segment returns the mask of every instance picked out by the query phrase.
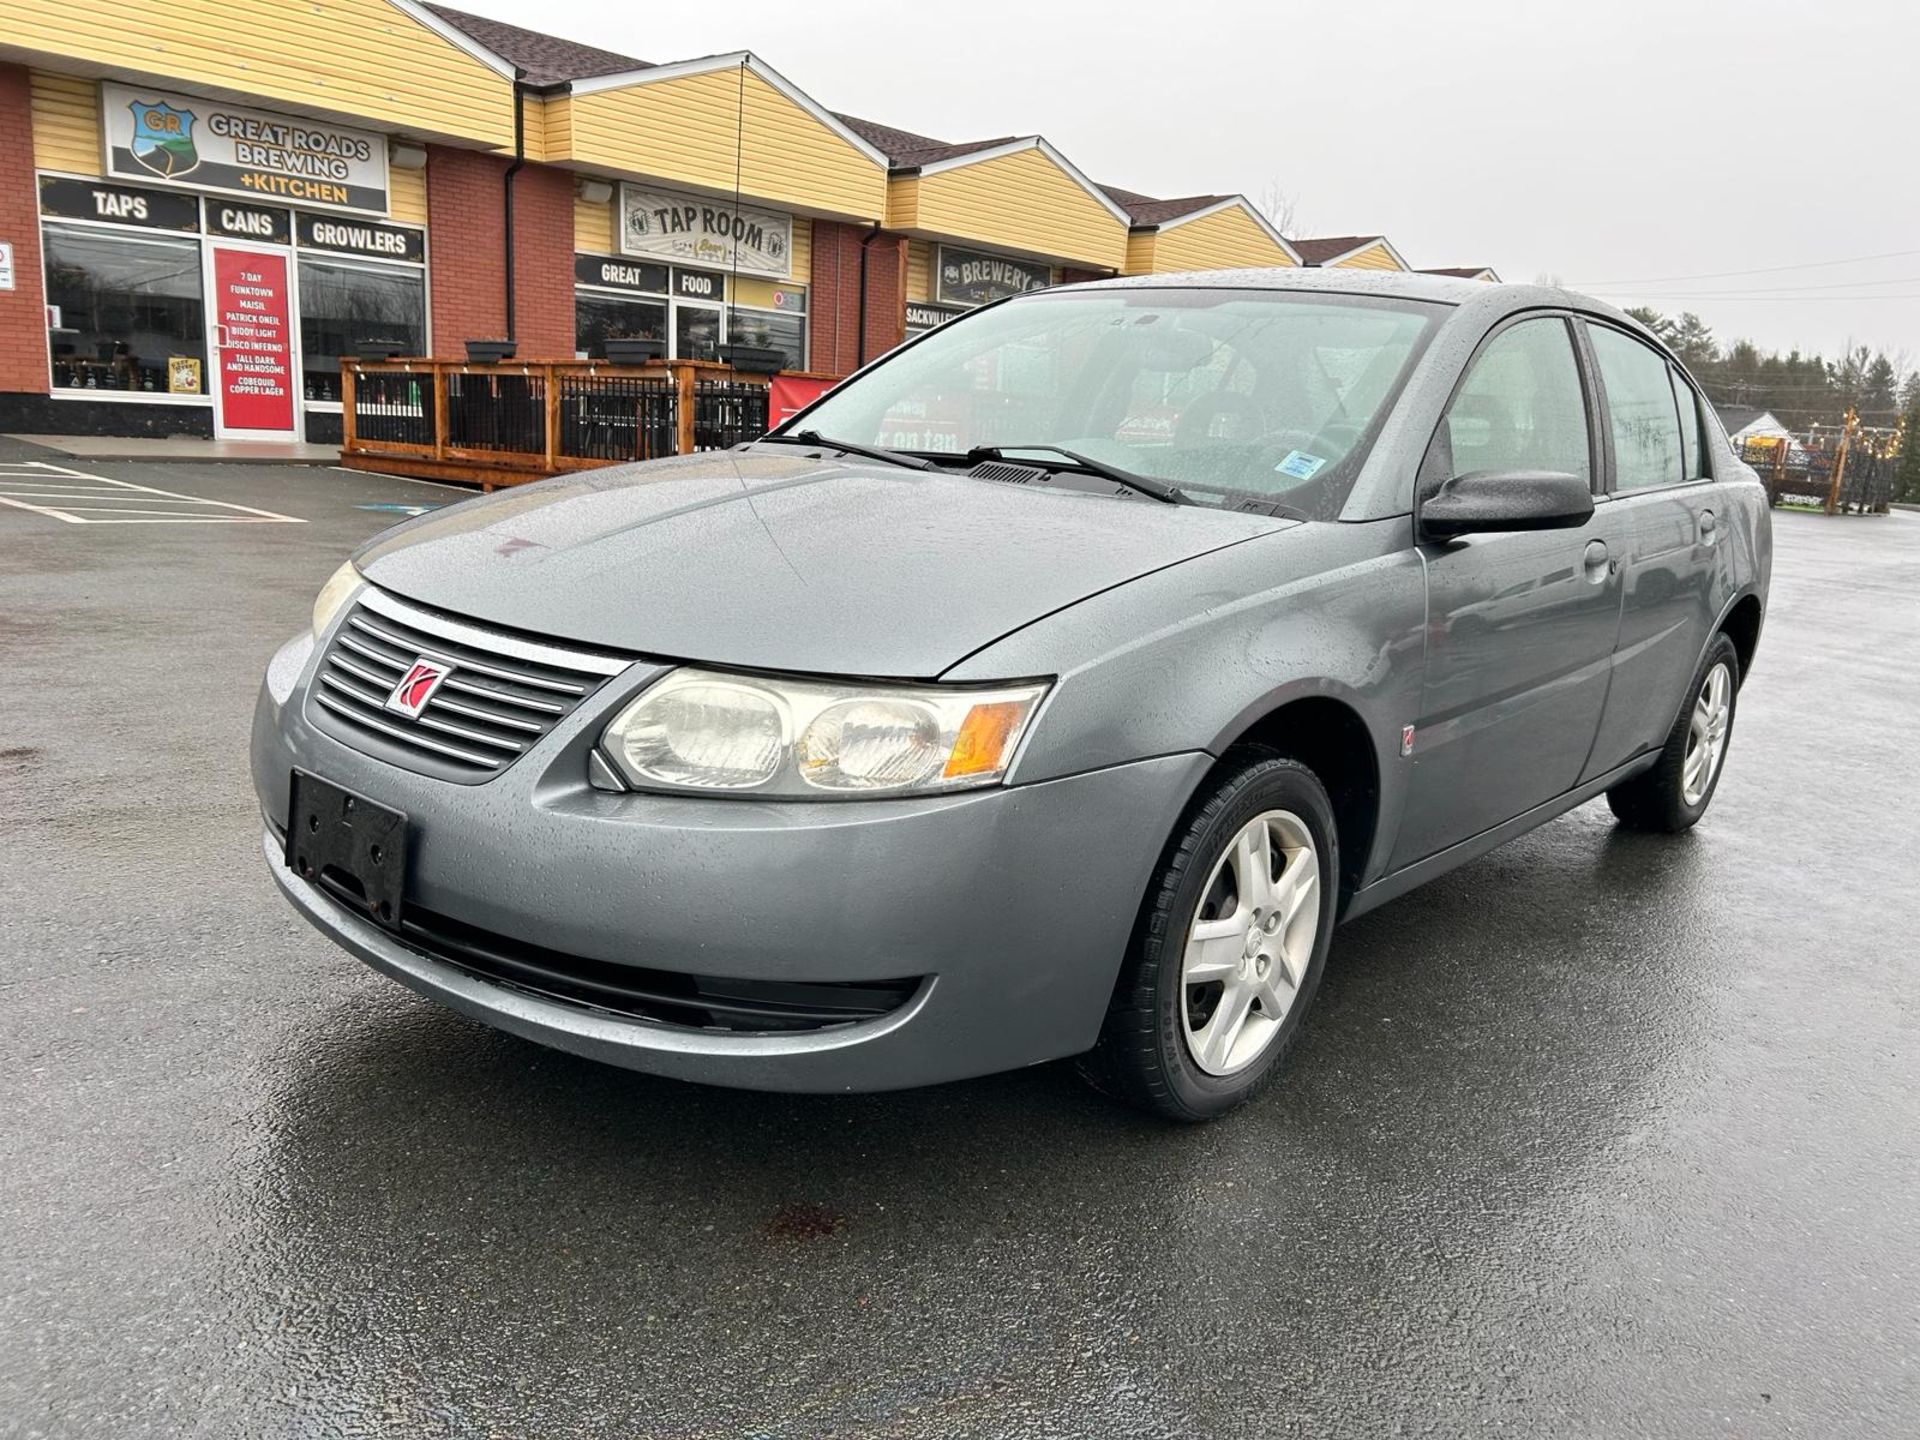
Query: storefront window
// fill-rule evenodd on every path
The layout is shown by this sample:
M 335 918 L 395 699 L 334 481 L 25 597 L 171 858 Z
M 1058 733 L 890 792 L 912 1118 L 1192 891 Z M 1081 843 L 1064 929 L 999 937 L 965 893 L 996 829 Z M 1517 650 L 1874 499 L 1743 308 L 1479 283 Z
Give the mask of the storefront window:
M 419 270 L 303 258 L 299 261 L 299 296 L 301 351 L 305 397 L 310 400 L 339 401 L 341 358 L 351 358 L 362 343 L 386 344 L 411 357 L 427 351 L 424 275 Z
M 674 338 L 673 359 L 712 361 L 719 359 L 718 347 L 722 343 L 723 311 L 718 308 L 677 302 L 674 307 Z
M 53 384 L 57 388 L 203 395 L 208 390 L 200 246 L 196 240 L 163 239 L 47 224 L 43 231 Z
M 779 349 L 784 355 L 783 369 L 804 370 L 806 355 L 806 322 L 803 314 L 740 308 L 732 312 L 730 323 L 730 343 L 747 346 Z
M 631 339 L 665 340 L 667 332 L 667 303 L 663 300 L 644 300 L 582 290 L 576 292 L 576 351 L 586 355 L 602 353 L 606 340 Z

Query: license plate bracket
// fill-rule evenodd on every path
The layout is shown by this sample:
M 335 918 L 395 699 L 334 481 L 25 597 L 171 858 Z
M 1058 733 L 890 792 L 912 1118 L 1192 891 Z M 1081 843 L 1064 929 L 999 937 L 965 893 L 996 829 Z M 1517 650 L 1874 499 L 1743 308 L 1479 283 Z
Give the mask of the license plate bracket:
M 294 873 L 384 928 L 399 932 L 408 860 L 409 821 L 405 813 L 373 801 L 296 767 L 290 777 L 286 862 Z

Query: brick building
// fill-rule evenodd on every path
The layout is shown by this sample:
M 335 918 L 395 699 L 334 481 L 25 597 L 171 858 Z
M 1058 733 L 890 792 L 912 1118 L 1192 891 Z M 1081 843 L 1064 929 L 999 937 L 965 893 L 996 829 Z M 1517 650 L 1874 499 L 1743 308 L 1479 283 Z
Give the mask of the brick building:
M 792 370 L 838 376 L 965 309 L 1008 294 L 1090 276 L 1301 262 L 1301 255 L 1240 195 L 1164 199 L 1094 182 L 1042 136 L 945 141 L 828 109 L 750 52 L 660 65 L 412 0 L 203 0 L 158 9 L 109 0 L 91 8 L 17 8 L 0 31 L 0 243 L 11 248 L 0 286 L 0 430 L 334 438 L 340 433 L 339 360 L 362 351 L 460 356 L 469 340 L 511 340 L 524 360 L 656 351 L 667 358 L 729 358 L 740 348 Z

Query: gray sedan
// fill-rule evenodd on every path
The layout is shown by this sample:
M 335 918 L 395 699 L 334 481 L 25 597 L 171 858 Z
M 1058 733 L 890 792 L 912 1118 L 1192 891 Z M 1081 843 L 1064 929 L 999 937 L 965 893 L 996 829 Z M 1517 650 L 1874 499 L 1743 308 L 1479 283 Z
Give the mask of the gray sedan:
M 271 873 L 296 909 L 346 950 L 418 992 L 525 1038 L 665 1076 L 771 1090 L 864 1090 L 941 1082 L 1071 1056 L 1109 1092 L 1181 1121 L 1218 1116 L 1274 1078 L 1317 988 L 1335 925 L 1602 794 L 1624 825 L 1677 833 L 1710 806 L 1761 627 L 1771 556 L 1766 498 L 1680 364 L 1628 317 L 1561 290 L 1310 270 L 1197 275 L 1065 287 L 982 308 L 895 351 L 762 440 L 735 449 L 559 478 L 425 515 L 372 541 L 325 586 L 306 632 L 273 657 L 257 710 L 251 755 Z

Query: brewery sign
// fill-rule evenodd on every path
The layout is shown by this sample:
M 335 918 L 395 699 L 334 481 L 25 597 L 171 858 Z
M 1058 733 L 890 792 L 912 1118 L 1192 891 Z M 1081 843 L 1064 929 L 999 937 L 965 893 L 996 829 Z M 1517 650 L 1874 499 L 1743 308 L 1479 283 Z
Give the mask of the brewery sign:
M 676 264 L 785 279 L 791 268 L 793 216 L 714 198 L 623 183 L 620 201 L 620 247 L 625 254 L 668 261 Z
M 387 146 L 383 136 L 329 122 L 305 119 L 152 88 L 105 82 L 100 87 L 107 174 L 119 179 L 168 181 L 256 200 L 383 214 L 389 209 Z
M 1047 264 L 943 245 L 938 252 L 938 300 L 952 305 L 975 306 L 1017 294 L 1047 288 L 1051 282 L 1051 270 Z

